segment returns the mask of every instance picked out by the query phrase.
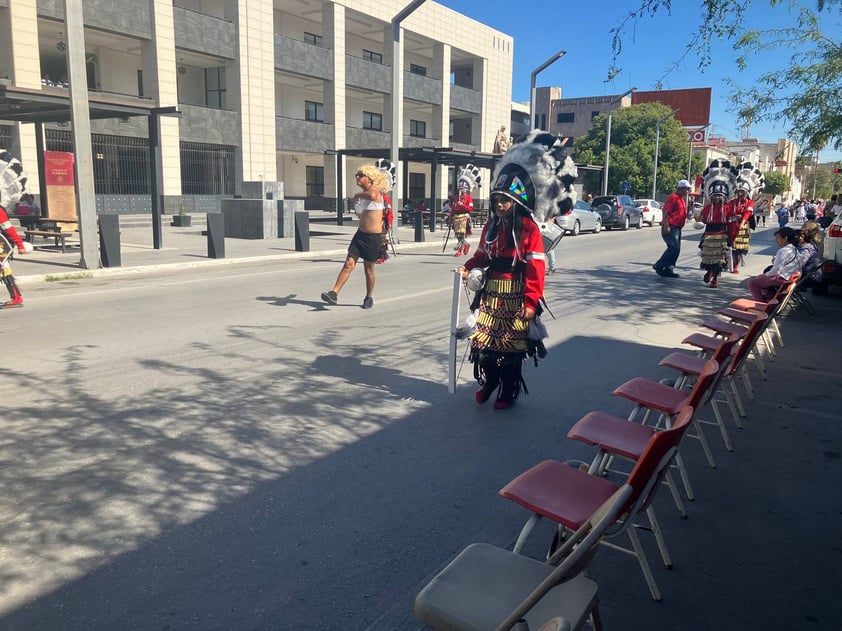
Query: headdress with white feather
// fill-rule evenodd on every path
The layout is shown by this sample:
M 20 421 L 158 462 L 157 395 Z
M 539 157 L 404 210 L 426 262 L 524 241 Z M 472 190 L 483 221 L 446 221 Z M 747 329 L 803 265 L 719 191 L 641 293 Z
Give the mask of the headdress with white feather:
M 387 159 L 381 158 L 376 161 L 375 165 L 386 177 L 390 190 L 394 187 L 396 175 L 396 167 L 392 162 Z
M 722 194 L 727 200 L 735 189 L 737 177 L 737 170 L 728 160 L 714 159 L 702 174 L 704 191 L 708 198 L 715 194 Z
M 752 199 L 761 193 L 765 187 L 765 179 L 762 173 L 750 162 L 746 161 L 741 163 L 737 166 L 737 188 L 744 188 L 747 192 L 747 196 Z
M 481 183 L 482 181 L 480 169 L 472 164 L 466 164 L 464 167 L 460 168 L 457 174 L 457 186 L 459 190 L 468 192 L 481 187 Z
M 13 211 L 14 204 L 19 201 L 25 190 L 25 186 L 27 178 L 19 160 L 10 153 L 4 149 L 0 149 L 0 205 L 9 212 Z
M 495 168 L 492 180 L 492 192 L 506 195 L 527 211 L 533 214 L 536 221 L 541 222 L 572 207 L 576 199 L 576 195 L 573 184 L 577 176 L 576 166 L 570 158 L 565 155 L 562 143 L 558 137 L 541 130 L 533 130 L 526 135 L 519 137 L 502 158 Z

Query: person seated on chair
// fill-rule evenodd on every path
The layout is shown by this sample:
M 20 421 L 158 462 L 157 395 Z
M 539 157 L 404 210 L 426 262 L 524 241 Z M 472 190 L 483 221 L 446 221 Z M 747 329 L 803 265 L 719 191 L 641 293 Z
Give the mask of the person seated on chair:
M 821 241 L 821 232 L 819 224 L 815 222 L 805 222 L 799 232 L 800 240 L 799 245 L 797 248 L 799 259 L 801 263 L 801 272 L 804 282 L 799 284 L 806 288 L 811 286 L 815 283 L 821 283 L 822 275 L 821 267 L 822 261 L 819 249 Z
M 23 228 L 28 229 L 34 229 L 37 225 L 40 215 L 40 208 L 31 194 L 24 194 L 19 202 L 16 204 L 14 212 Z
M 801 271 L 801 261 L 796 247 L 799 243 L 799 238 L 795 230 L 784 226 L 774 233 L 776 243 L 779 248 L 773 260 L 772 266 L 762 274 L 748 279 L 747 287 L 752 296 L 756 300 L 765 302 L 771 299 L 780 286 L 789 281 L 792 275 Z

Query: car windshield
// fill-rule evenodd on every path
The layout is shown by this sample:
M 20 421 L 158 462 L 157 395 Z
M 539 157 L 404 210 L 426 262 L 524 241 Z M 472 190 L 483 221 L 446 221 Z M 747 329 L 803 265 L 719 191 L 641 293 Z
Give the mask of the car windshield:
M 597 206 L 601 204 L 610 204 L 608 205 L 616 204 L 616 198 L 609 196 L 605 196 L 603 197 L 598 197 L 593 200 L 592 205 Z

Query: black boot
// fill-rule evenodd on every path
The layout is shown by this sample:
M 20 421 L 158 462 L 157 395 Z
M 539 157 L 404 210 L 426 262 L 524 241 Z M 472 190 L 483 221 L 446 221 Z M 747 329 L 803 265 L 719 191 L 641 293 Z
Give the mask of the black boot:
M 507 360 L 505 364 L 500 367 L 501 374 L 500 378 L 501 382 L 501 387 L 497 399 L 494 404 L 494 409 L 507 409 L 513 406 L 520 392 L 522 383 L 522 377 L 521 373 L 522 359 L 519 357 L 514 357 Z
M 475 369 L 475 378 L 483 387 L 475 393 L 475 399 L 478 404 L 483 404 L 487 402 L 499 385 L 500 381 L 500 368 L 497 364 L 496 358 L 485 355 L 481 355 L 474 363 Z

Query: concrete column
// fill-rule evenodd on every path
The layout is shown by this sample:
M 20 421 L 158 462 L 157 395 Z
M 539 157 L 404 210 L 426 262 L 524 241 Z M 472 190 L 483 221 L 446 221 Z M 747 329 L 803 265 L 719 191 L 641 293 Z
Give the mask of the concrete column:
M 346 147 L 347 123 L 346 98 L 346 48 L 345 7 L 336 3 L 328 2 L 323 7 L 323 40 L 332 51 L 334 71 L 333 80 L 325 83 L 324 92 L 324 105 L 326 122 L 334 124 L 333 148 Z M 336 184 L 337 180 L 336 161 L 333 156 L 323 156 L 325 191 L 325 197 L 337 197 Z
M 274 37 L 273 0 L 227 0 L 225 18 L 235 23 L 238 35 L 237 49 L 239 62 L 238 69 L 228 79 L 228 88 L 229 107 L 233 107 L 239 111 L 241 119 L 240 139 L 242 178 L 245 182 L 277 181 L 274 55 L 275 46 Z
M 151 0 L 152 40 L 141 45 L 141 54 L 144 94 L 148 97 L 154 99 L 158 107 L 174 106 L 178 104 L 177 74 L 172 2 L 168 0 Z M 162 184 L 161 195 L 181 195 L 181 179 L 179 135 L 179 120 L 173 117 L 162 117 L 160 121 L 159 134 L 160 146 L 157 164 L 158 175 Z
M 440 78 L 442 83 L 442 101 L 440 105 L 434 105 L 432 112 L 432 137 L 439 139 L 437 145 L 445 147 L 450 146 L 449 134 L 451 86 L 450 82 L 451 46 L 446 44 L 436 43 L 433 49 L 433 61 L 432 76 Z M 442 197 L 449 197 L 452 193 L 448 187 L 448 167 L 443 166 L 438 172 L 438 189 Z
M 10 0 L 7 11 L 0 13 L 0 76 L 11 80 L 14 86 L 41 89 L 41 73 L 39 56 L 37 11 L 35 3 L 22 0 Z M 14 146 L 9 148 L 14 155 L 18 155 L 28 178 L 27 189 L 34 193 L 38 193 L 39 185 L 37 155 L 34 125 L 30 123 L 17 123 Z

